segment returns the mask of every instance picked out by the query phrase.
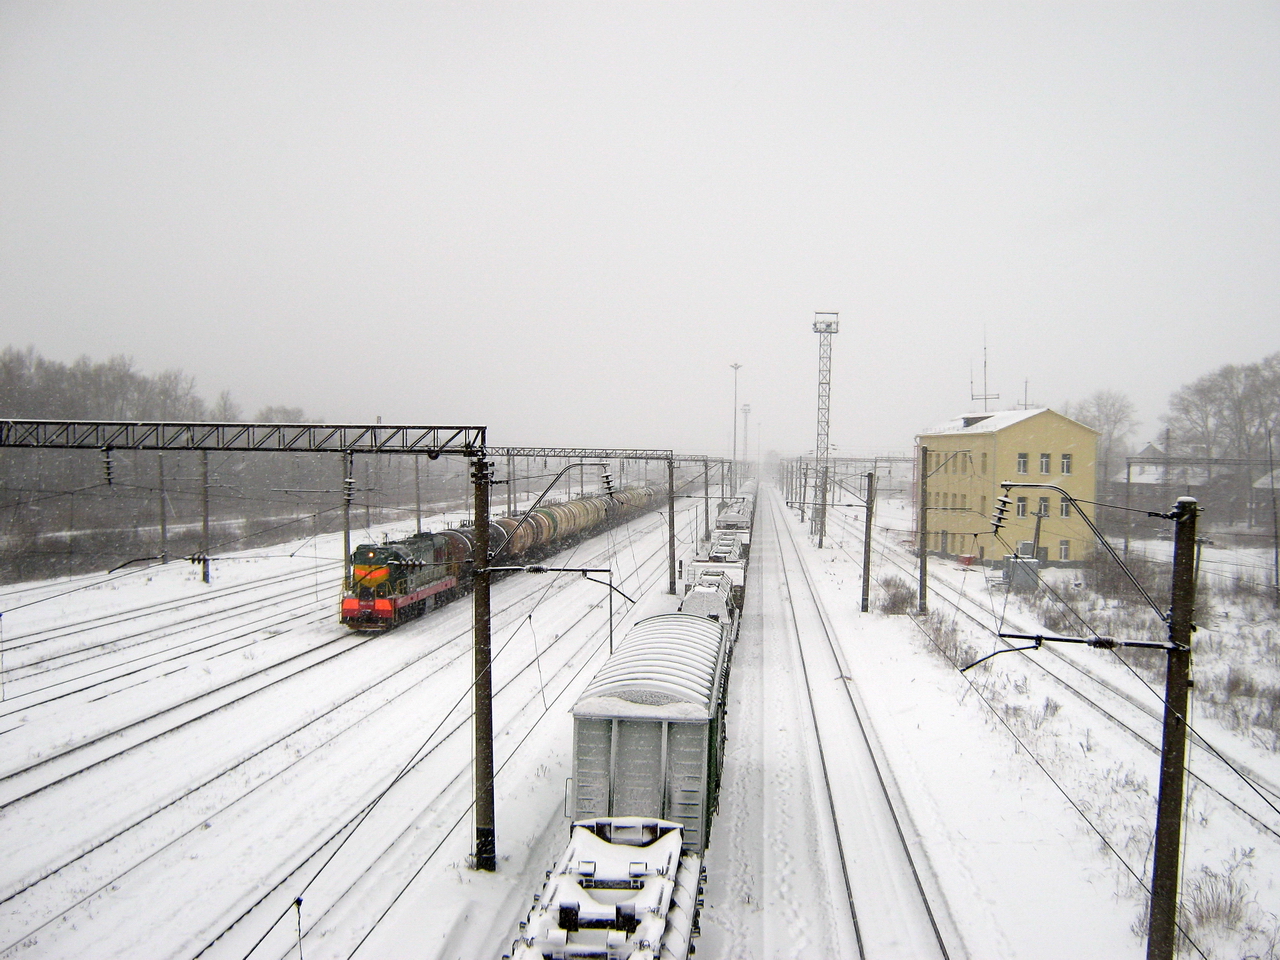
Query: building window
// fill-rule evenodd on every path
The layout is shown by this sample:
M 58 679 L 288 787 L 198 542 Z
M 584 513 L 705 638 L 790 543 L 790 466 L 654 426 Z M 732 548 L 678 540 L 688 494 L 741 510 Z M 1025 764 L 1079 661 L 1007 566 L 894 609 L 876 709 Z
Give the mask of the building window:
M 1061 473 L 1064 475 L 1072 475 L 1072 455 L 1068 453 L 1061 454 Z
M 1037 515 L 1043 517 L 1048 517 L 1049 513 L 1050 497 L 1040 497 L 1038 501 L 1038 506 Z
M 1059 561 L 1070 561 L 1070 540 L 1060 540 L 1059 545 Z
M 1017 472 L 1020 474 L 1028 474 L 1028 459 L 1029 455 L 1026 453 L 1019 453 L 1017 456 Z
M 952 510 L 956 509 L 957 503 L 958 495 L 952 492 L 950 499 L 950 505 Z
M 961 508 L 967 510 L 968 507 L 967 502 L 967 494 L 961 494 L 961 502 L 960 504 Z
M 987 496 L 982 496 L 981 499 L 981 511 L 980 511 L 983 516 L 986 516 L 988 507 L 987 500 Z
M 1060 504 L 1060 516 L 1063 518 L 1068 518 L 1072 516 L 1071 506 L 1071 502 L 1067 497 L 1062 497 Z
M 1051 454 L 1047 453 L 1040 453 L 1040 473 L 1043 475 L 1048 475 L 1051 471 Z
M 988 456 L 987 452 L 981 452 L 981 474 L 986 476 L 988 463 L 987 460 Z
M 967 474 L 968 470 L 968 463 L 971 455 L 967 452 L 961 455 L 961 459 L 960 470 L 961 474 Z
M 1028 502 L 1026 497 L 1018 497 L 1016 501 L 1016 517 L 1023 518 L 1027 517 L 1027 506 Z

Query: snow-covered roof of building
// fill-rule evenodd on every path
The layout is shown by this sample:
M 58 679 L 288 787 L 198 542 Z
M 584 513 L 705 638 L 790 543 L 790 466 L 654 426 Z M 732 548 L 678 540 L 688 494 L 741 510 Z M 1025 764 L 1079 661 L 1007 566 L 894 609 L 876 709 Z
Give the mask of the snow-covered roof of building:
M 935 428 L 921 432 L 920 436 L 933 436 L 945 434 L 983 434 L 992 433 L 1047 412 L 1056 412 L 1046 408 L 1031 408 L 1033 409 L 972 413 L 954 418 Z M 1085 424 L 1079 424 L 1089 429 Z
M 679 613 L 655 616 L 639 622 L 630 629 L 584 691 L 574 709 L 575 715 L 616 712 L 588 701 L 607 698 L 659 708 L 684 707 L 675 711 L 685 716 L 691 707 L 698 716 L 709 716 L 712 710 L 721 663 L 722 624 L 700 616 Z
M 1253 489 L 1258 490 L 1280 490 L 1280 469 L 1273 472 L 1265 474 L 1252 484 Z

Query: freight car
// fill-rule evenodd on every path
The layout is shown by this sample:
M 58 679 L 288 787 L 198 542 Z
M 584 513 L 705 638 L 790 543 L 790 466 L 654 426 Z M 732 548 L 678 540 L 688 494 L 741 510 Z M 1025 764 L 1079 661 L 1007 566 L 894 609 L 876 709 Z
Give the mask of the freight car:
M 683 581 L 685 592 L 692 590 L 697 583 L 708 575 L 724 575 L 730 579 L 735 601 L 741 605 L 745 586 L 754 514 L 754 480 L 740 489 L 738 497 L 723 503 L 710 536 L 698 544 L 692 558 L 679 564 L 678 577 Z
M 388 629 L 470 590 L 476 531 L 472 526 L 419 534 L 382 544 L 357 545 L 351 556 L 351 575 L 344 587 L 339 620 L 353 630 L 376 631 Z M 531 562 L 564 549 L 583 538 L 630 519 L 666 497 L 664 487 L 632 487 L 610 496 L 595 496 L 545 505 L 533 510 L 524 524 L 515 518 L 499 518 L 489 523 L 490 550 L 502 549 L 502 562 L 514 564 Z
M 628 631 L 574 705 L 572 804 L 575 816 L 568 847 L 551 870 L 505 960 L 568 960 L 588 957 L 603 960 L 686 960 L 693 955 L 705 870 L 702 865 L 717 801 L 726 740 L 726 699 L 729 670 L 740 621 L 740 606 L 729 574 L 705 570 L 683 597 L 679 612 L 641 619 Z

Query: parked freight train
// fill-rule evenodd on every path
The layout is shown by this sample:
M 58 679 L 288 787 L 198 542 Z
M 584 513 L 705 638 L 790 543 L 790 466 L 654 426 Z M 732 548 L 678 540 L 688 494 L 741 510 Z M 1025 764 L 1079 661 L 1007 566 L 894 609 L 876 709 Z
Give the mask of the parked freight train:
M 431 607 L 443 604 L 470 590 L 475 541 L 474 526 L 418 534 L 383 544 L 361 544 L 352 553 L 350 578 L 345 585 L 340 610 L 340 621 L 355 631 L 382 631 L 421 614 Z M 648 510 L 665 497 L 665 489 L 656 487 L 632 487 L 610 496 L 595 496 L 540 506 L 521 525 L 517 518 L 499 518 L 489 523 L 490 549 L 496 552 L 509 538 L 514 537 L 502 550 L 503 564 L 529 563 Z
M 606 660 L 574 706 L 572 805 L 575 818 L 567 847 L 551 870 L 506 958 L 510 960 L 566 960 L 589 957 L 604 960 L 686 960 L 693 955 L 705 870 L 702 865 L 717 802 L 726 738 L 726 701 L 730 664 L 740 621 L 741 595 L 729 571 L 705 568 L 688 587 L 677 612 L 637 621 Z M 749 527 L 727 532 L 731 537 L 749 540 Z M 738 548 L 738 561 L 745 570 L 746 554 Z

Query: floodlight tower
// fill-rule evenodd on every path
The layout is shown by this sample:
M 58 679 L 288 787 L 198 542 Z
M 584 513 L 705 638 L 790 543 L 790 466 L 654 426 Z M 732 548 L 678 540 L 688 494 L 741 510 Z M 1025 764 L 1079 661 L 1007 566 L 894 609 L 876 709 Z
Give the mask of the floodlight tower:
M 828 441 L 829 437 L 829 408 L 831 357 L 831 335 L 838 333 L 838 312 L 816 312 L 812 330 L 820 335 L 817 440 L 815 451 L 817 479 L 817 497 L 813 514 L 812 531 L 817 534 L 817 547 L 822 549 L 825 532 L 827 497 L 829 477 Z

